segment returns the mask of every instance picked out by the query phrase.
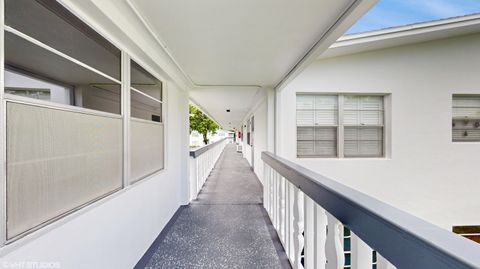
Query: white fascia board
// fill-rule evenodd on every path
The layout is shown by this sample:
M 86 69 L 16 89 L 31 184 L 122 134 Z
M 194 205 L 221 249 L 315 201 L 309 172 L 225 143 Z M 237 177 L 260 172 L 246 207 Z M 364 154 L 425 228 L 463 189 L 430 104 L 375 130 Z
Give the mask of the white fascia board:
M 322 55 L 319 58 L 323 59 L 335 56 L 346 55 L 366 51 L 365 46 L 367 44 L 376 45 L 371 48 L 386 48 L 401 45 L 411 44 L 439 39 L 480 32 L 480 13 L 471 15 L 427 22 L 408 25 L 355 34 L 347 35 L 341 37 Z M 346 49 L 342 51 L 339 49 Z

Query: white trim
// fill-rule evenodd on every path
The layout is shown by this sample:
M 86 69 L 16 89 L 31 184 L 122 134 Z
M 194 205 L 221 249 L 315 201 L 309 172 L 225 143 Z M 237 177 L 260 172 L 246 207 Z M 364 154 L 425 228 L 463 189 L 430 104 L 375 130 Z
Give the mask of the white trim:
M 348 41 L 348 45 L 352 45 L 357 43 L 361 43 L 361 40 L 367 38 L 374 38 L 377 40 L 385 39 L 387 37 L 393 38 L 394 37 L 404 36 L 450 29 L 463 27 L 471 25 L 480 25 L 480 13 L 475 14 L 438 20 L 405 25 L 383 29 L 347 35 L 341 37 L 330 47 L 333 48 L 343 46 Z
M 148 98 L 152 100 L 163 104 L 163 101 L 162 101 L 147 94 L 141 91 L 134 88 L 135 87 L 130 86 L 130 89 Z M 163 90 L 163 84 L 162 86 L 162 92 Z
M 7 216 L 6 207 L 6 162 L 6 103 L 4 97 L 4 52 L 4 12 L 4 1 L 0 0 L 0 69 L 0 117 L 1 121 L 0 126 L 0 184 L 0 196 L 1 194 L 0 203 L 0 250 L 6 243 L 6 236 L 7 232 L 6 227 Z
M 150 124 L 155 125 L 159 125 L 163 126 L 165 124 L 162 122 L 158 122 L 144 119 L 132 117 L 130 117 L 130 120 L 142 123 Z
M 118 114 L 85 108 L 57 103 L 36 99 L 20 96 L 10 94 L 6 93 L 8 94 L 4 94 L 4 99 L 6 102 L 10 102 L 28 105 L 59 110 L 69 112 L 85 114 L 95 116 L 120 119 L 122 116 Z
M 119 84 L 121 84 L 121 81 L 114 78 L 88 65 L 80 61 L 61 52 L 45 44 L 40 41 L 21 32 L 9 26 L 4 26 L 5 31 L 6 31 L 15 35 L 23 39 L 44 49 L 70 61 L 87 69 L 110 80 Z
M 388 48 L 431 41 L 465 35 L 479 33 L 480 19 L 480 13 L 465 16 L 408 25 L 355 34 L 346 35 L 341 37 L 334 43 L 321 55 L 316 59 L 324 59 L 363 52 Z
M 130 116 L 131 103 L 130 96 L 130 57 L 126 52 L 122 50 L 121 57 L 121 74 L 122 78 L 121 99 L 121 105 L 122 123 L 123 153 L 122 151 L 123 159 L 122 157 L 123 164 L 122 169 L 123 167 L 123 188 L 129 185 L 130 177 Z
M 344 147 L 345 142 L 344 137 L 344 130 L 345 125 L 343 124 L 344 120 L 344 100 L 345 95 L 341 94 L 339 95 L 338 96 L 338 105 L 337 110 L 338 108 L 337 127 L 337 148 L 338 152 L 337 154 L 337 158 L 345 158 L 344 153 Z

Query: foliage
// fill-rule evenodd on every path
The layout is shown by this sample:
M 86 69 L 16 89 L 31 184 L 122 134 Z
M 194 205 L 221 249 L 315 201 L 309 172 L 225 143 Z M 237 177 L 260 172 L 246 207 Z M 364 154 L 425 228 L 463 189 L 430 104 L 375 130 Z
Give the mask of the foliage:
M 189 105 L 190 123 L 190 133 L 193 131 L 198 131 L 203 137 L 203 142 L 208 145 L 208 139 L 207 134 L 210 133 L 215 134 L 216 132 L 220 127 L 212 120 L 193 105 Z

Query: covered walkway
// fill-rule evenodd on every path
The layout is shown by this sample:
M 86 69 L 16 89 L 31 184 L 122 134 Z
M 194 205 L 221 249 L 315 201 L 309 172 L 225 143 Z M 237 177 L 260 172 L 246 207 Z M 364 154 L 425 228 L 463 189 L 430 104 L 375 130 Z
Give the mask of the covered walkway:
M 225 149 L 211 173 L 196 201 L 187 206 L 181 208 L 138 263 L 136 268 L 289 268 L 289 263 L 271 224 L 262 205 L 262 189 L 260 183 L 245 159 L 235 151 L 235 145 L 229 144 Z

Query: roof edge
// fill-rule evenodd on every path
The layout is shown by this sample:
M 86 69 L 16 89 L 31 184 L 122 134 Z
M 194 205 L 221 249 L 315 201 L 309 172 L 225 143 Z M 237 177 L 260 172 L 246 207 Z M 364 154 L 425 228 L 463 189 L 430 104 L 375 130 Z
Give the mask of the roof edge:
M 428 33 L 465 27 L 475 25 L 480 25 L 480 13 L 476 13 L 469 15 L 444 19 L 394 27 L 371 31 L 354 34 L 345 35 L 339 38 L 335 43 L 330 46 L 329 50 L 331 49 L 358 44 L 402 37 L 419 35 Z M 455 34 L 451 35 L 455 37 Z

